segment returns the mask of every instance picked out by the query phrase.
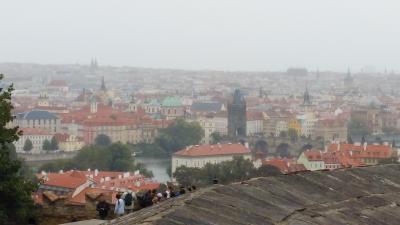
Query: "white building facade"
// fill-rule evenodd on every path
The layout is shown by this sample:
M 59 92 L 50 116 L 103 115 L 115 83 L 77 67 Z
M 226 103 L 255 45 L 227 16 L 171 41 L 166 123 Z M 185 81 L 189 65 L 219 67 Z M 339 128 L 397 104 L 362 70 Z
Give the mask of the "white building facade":
M 190 146 L 186 148 L 175 153 L 172 157 L 172 173 L 174 173 L 179 166 L 184 166 L 194 168 L 203 168 L 207 163 L 216 164 L 226 161 L 234 160 L 232 159 L 237 156 L 241 156 L 245 159 L 252 160 L 252 157 L 250 149 L 240 144 L 221 144 L 211 145 L 203 144 L 205 145 Z

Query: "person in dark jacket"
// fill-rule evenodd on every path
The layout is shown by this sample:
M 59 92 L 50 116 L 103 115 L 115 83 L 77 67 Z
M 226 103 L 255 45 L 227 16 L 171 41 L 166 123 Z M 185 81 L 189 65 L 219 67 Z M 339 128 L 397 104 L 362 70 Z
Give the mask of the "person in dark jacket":
M 103 197 L 98 203 L 96 207 L 97 212 L 98 210 L 99 216 L 103 221 L 107 216 L 108 214 L 108 212 L 110 209 L 110 204 L 106 202 L 106 201 Z

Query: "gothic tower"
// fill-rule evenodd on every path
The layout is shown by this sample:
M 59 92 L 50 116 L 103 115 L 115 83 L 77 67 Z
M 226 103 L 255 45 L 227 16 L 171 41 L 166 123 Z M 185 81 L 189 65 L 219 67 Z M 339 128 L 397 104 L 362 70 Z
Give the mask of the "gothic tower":
M 106 91 L 107 90 L 106 87 L 104 77 L 103 75 L 102 79 L 101 86 L 100 90 L 102 91 Z
M 95 96 L 92 96 L 90 100 L 90 112 L 93 113 L 97 113 L 98 105 L 98 104 L 97 100 Z
M 313 106 L 310 94 L 309 95 L 309 91 L 307 87 L 306 88 L 306 89 L 303 96 L 303 101 L 302 108 L 303 106 L 306 112 L 307 112 L 311 110 Z
M 132 93 L 128 108 L 128 111 L 133 112 L 137 112 L 137 105 L 133 94 Z
M 246 102 L 239 89 L 235 89 L 233 97 L 233 101 L 229 102 L 227 107 L 228 111 L 228 136 L 231 137 L 245 137 L 246 135 Z
M 38 106 L 43 107 L 48 107 L 50 105 L 49 102 L 49 98 L 46 91 L 42 91 L 39 96 Z

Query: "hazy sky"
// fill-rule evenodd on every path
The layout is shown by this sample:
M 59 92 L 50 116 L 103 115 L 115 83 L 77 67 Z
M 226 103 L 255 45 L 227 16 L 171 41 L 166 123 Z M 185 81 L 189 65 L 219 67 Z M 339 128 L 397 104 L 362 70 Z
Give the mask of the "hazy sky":
M 0 0 L 0 62 L 31 62 L 48 64 L 57 63 L 89 63 L 92 56 L 96 57 L 101 65 L 124 65 L 146 67 L 199 69 L 244 70 L 285 70 L 290 66 L 304 66 L 311 69 L 346 71 L 348 66 L 356 71 L 367 65 L 375 66 L 377 70 L 390 69 L 400 70 L 400 0 L 239 0 L 144 0 L 140 1 L 130 0 Z

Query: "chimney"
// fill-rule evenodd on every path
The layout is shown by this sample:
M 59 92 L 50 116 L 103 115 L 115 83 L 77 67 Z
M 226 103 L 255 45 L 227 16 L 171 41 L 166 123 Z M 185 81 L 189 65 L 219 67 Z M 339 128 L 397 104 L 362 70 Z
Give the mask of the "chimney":
M 339 152 L 340 148 L 340 143 L 338 143 L 337 145 L 337 149 Z
M 94 176 L 98 176 L 99 171 L 97 170 L 99 169 L 95 169 L 95 171 Z
M 249 148 L 249 143 L 247 142 L 245 142 L 245 147 L 248 148 Z
M 366 150 L 367 146 L 367 145 L 366 141 L 363 146 L 363 150 Z
M 60 169 L 59 174 L 63 174 L 63 170 L 61 170 Z

